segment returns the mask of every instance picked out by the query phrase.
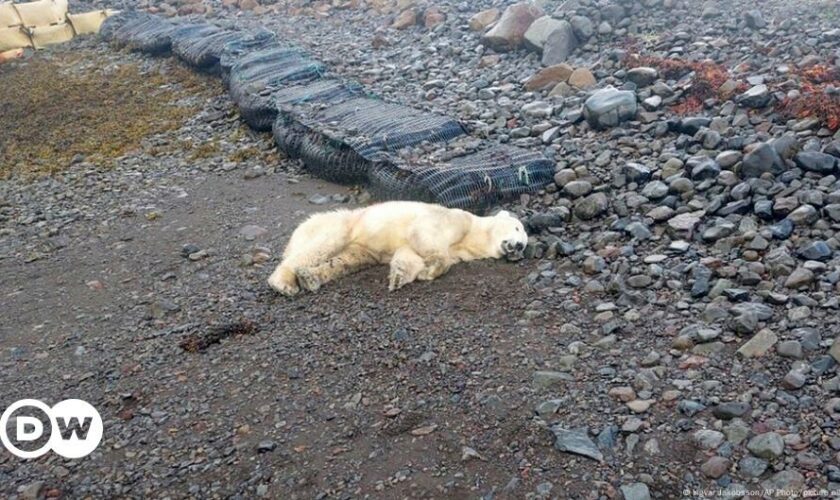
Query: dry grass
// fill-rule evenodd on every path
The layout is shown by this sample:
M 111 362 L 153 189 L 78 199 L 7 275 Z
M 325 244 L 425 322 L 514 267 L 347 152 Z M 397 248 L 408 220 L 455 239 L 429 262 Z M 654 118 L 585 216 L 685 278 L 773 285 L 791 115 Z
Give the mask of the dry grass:
M 167 71 L 144 74 L 136 64 L 102 60 L 105 56 L 84 49 L 75 51 L 58 51 L 47 54 L 38 53 L 26 63 L 5 65 L 0 69 L 0 88 L 4 89 L 0 97 L 0 179 L 13 175 L 25 177 L 49 174 L 65 169 L 76 154 L 84 155 L 87 161 L 102 165 L 139 147 L 142 139 L 178 128 L 197 111 L 194 107 L 175 104 L 180 99 L 198 93 L 218 92 L 218 83 L 208 78 L 197 75 L 171 61 L 165 62 Z

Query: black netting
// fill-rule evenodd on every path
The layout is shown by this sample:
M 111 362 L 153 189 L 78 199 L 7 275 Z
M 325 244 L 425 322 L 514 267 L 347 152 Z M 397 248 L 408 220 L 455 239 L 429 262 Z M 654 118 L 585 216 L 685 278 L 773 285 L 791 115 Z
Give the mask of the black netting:
M 162 54 L 171 50 L 191 66 L 204 71 L 219 71 L 245 121 L 256 130 L 272 130 L 277 145 L 290 157 L 302 159 L 309 170 L 318 177 L 340 183 L 367 183 L 375 196 L 384 199 L 405 199 L 435 202 L 451 207 L 481 210 L 523 193 L 537 190 L 552 182 L 555 163 L 541 154 L 506 146 L 483 146 L 475 142 L 457 150 L 480 150 L 448 160 L 416 160 L 427 144 L 447 142 L 465 133 L 460 123 L 449 118 L 364 96 L 364 90 L 358 85 L 323 77 L 326 68 L 299 48 L 279 43 L 275 35 L 263 28 L 250 32 L 227 30 L 208 24 L 178 24 L 144 12 L 126 11 L 106 19 L 100 30 L 100 36 L 114 45 L 153 54 Z
M 277 113 L 276 106 L 271 97 L 272 93 L 284 86 L 308 82 L 319 78 L 326 69 L 320 62 L 290 54 L 285 60 L 259 65 L 253 65 L 242 69 L 238 63 L 231 70 L 229 81 L 229 92 L 233 100 L 239 107 L 241 116 L 249 125 L 257 130 L 270 130 Z
M 102 39 L 110 42 L 114 40 L 114 37 L 117 30 L 127 23 L 135 20 L 143 16 L 149 16 L 146 14 L 132 10 L 125 11 L 122 11 L 105 19 L 101 25 L 98 34 Z
M 172 50 L 178 57 L 194 68 L 205 72 L 218 73 L 220 68 L 219 63 L 222 52 L 228 43 L 238 41 L 247 36 L 244 32 L 239 31 L 223 30 L 217 27 L 209 25 L 207 29 L 183 32 L 179 29 L 172 35 Z
M 172 22 L 156 16 L 148 15 L 142 15 L 125 23 L 114 31 L 113 41 L 120 46 L 124 46 L 130 49 L 152 55 L 159 55 L 168 53 L 171 48 L 171 42 L 170 35 L 178 26 Z
M 228 81 L 231 68 L 250 54 L 272 46 L 277 46 L 275 34 L 263 28 L 259 28 L 240 39 L 226 43 L 219 57 L 219 64 L 222 78 L 226 85 Z
M 307 121 L 310 128 L 321 128 L 326 126 L 335 131 L 342 140 L 363 156 L 372 161 L 382 160 L 390 153 L 394 153 L 403 148 L 424 142 L 443 142 L 461 135 L 465 132 L 461 124 L 450 118 L 367 97 L 361 97 L 327 107 Z
M 381 199 L 418 200 L 437 203 L 450 207 L 477 210 L 482 210 L 522 194 L 543 188 L 552 181 L 554 173 L 554 163 L 542 154 L 507 146 L 495 146 L 475 153 L 469 154 L 444 162 L 421 164 L 378 162 L 371 169 L 369 180 L 372 194 Z
M 289 156 L 301 158 L 309 170 L 319 177 L 339 183 L 352 184 L 366 182 L 372 165 L 376 162 L 388 162 L 403 148 L 425 142 L 443 142 L 464 133 L 462 126 L 457 122 L 449 118 L 366 97 L 352 97 L 331 103 L 305 102 L 295 106 L 284 105 L 275 125 L 274 135 L 277 143 Z
M 296 105 L 307 103 L 320 105 L 329 104 L 334 104 L 363 95 L 364 89 L 358 84 L 329 78 L 325 78 L 301 85 L 292 85 L 275 90 L 269 97 L 271 105 L 266 106 L 270 111 L 265 115 L 273 114 L 272 127 L 275 142 L 290 158 L 299 158 L 300 144 L 299 135 L 305 133 L 304 128 L 294 126 L 295 121 L 293 117 L 283 111 L 284 109 L 293 113 Z

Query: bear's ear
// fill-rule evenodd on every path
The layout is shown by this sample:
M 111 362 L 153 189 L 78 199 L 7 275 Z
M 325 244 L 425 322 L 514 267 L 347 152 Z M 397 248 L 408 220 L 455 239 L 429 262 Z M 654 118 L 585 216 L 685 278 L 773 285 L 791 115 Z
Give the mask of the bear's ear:
M 509 217 L 511 216 L 509 212 L 505 210 L 500 210 L 496 215 L 496 216 L 503 217 Z

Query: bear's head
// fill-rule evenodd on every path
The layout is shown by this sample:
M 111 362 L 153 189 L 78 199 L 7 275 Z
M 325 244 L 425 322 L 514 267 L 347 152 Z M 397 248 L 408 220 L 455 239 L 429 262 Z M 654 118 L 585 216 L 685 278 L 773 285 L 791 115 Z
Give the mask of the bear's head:
M 498 249 L 500 255 L 511 261 L 519 260 L 524 257 L 524 252 L 528 239 L 524 226 L 518 219 L 506 211 L 502 210 L 493 216 L 490 232 L 491 240 L 494 249 Z

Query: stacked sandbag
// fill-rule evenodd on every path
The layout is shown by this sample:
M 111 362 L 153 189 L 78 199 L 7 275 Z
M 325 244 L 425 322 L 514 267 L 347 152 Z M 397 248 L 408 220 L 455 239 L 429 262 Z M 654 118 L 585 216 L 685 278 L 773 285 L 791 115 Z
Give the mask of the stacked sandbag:
M 415 200 L 439 203 L 450 207 L 468 209 L 487 209 L 501 202 L 544 187 L 552 181 L 555 168 L 554 162 L 542 154 L 505 145 L 481 145 L 484 149 L 447 160 L 414 160 L 410 162 L 381 162 L 374 165 L 369 174 L 370 192 L 380 199 Z
M 92 34 L 98 33 L 102 25 L 109 16 L 115 15 L 118 12 L 114 10 L 98 10 L 89 12 L 77 14 L 68 13 L 67 18 L 77 36 Z
M 66 18 L 68 11 L 68 5 L 66 0 L 40 0 L 32 2 L 14 4 L 23 26 L 27 28 L 44 27 L 53 25 L 66 23 Z
M 72 26 L 67 21 L 68 5 L 66 0 L 38 0 L 38 1 L 14 4 L 23 26 L 27 31 L 33 47 L 39 49 L 53 44 L 67 42 L 75 36 Z
M 32 43 L 28 33 L 23 26 L 23 22 L 14 6 L 11 2 L 0 3 L 0 55 L 4 60 L 12 58 L 12 53 L 16 53 L 23 48 L 31 47 Z

